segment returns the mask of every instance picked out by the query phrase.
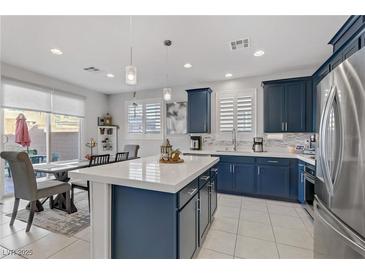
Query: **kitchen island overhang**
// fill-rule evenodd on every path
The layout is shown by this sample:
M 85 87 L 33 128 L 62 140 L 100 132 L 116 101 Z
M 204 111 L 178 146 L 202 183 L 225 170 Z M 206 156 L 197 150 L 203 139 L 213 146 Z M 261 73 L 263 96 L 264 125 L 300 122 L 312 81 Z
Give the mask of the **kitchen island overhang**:
M 193 256 L 198 248 L 199 242 L 206 233 L 205 220 L 214 213 L 210 206 L 205 210 L 205 204 L 210 205 L 214 200 L 216 209 L 216 198 L 212 194 L 216 195 L 216 171 L 214 166 L 219 162 L 219 158 L 202 156 L 184 156 L 185 163 L 175 164 L 160 164 L 158 155 L 133 160 L 77 170 L 70 172 L 70 178 L 76 179 L 90 180 L 91 210 L 91 258 L 184 258 Z M 189 238 L 193 232 L 194 226 L 198 234 L 195 248 L 193 244 L 193 240 Z M 191 223 L 194 214 L 202 214 L 196 217 L 195 224 Z M 200 205 L 204 209 L 204 213 L 200 213 Z M 211 174 L 214 167 L 215 172 Z M 181 224 L 186 224 L 184 228 Z M 199 233 L 199 223 L 201 228 Z

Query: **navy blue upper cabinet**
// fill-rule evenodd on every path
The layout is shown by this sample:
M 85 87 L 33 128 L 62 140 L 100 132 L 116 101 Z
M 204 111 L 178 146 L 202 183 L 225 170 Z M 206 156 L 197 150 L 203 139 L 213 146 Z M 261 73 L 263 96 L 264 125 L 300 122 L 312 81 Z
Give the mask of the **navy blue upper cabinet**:
M 306 132 L 306 104 L 307 106 L 306 97 L 306 81 L 295 81 L 285 84 L 285 92 L 286 114 L 286 120 L 285 131 L 294 132 Z
M 284 85 L 280 84 L 264 85 L 264 120 L 265 132 L 280 132 L 284 130 L 283 122 L 285 118 L 285 111 L 284 113 L 285 105 L 285 90 Z
M 209 88 L 202 88 L 200 89 L 195 89 L 187 90 L 188 96 L 188 104 L 187 123 L 187 127 L 188 133 L 211 133 L 211 94 L 212 90 Z
M 264 94 L 264 132 L 313 132 L 313 97 L 312 81 L 310 77 L 300 77 L 302 78 L 285 79 L 281 80 L 267 81 L 263 82 Z

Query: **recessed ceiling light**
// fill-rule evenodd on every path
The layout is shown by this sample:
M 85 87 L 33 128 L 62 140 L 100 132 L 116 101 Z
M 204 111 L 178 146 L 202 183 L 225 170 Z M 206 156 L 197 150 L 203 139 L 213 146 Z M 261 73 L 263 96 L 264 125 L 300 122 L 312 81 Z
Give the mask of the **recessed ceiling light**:
M 186 63 L 185 65 L 184 63 L 184 68 L 192 68 L 192 64 L 188 63 Z
M 231 73 L 226 73 L 225 76 L 227 78 L 229 78 L 233 76 Z
M 263 50 L 256 50 L 258 51 L 254 52 L 254 56 L 257 57 L 263 56 L 265 53 Z
M 106 76 L 109 78 L 114 78 L 115 76 L 115 75 L 111 73 L 107 73 Z
M 64 53 L 59 49 L 55 48 L 51 48 L 53 49 L 50 49 L 51 53 L 55 55 L 61 55 Z

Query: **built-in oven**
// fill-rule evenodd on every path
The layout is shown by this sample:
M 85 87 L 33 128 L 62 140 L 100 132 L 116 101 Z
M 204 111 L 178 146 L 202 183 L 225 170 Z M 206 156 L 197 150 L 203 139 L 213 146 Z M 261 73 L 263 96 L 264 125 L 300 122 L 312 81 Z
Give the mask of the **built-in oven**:
M 314 189 L 316 178 L 315 173 L 316 175 L 315 166 L 306 163 L 304 166 L 304 197 L 305 201 L 303 205 L 308 214 L 313 218 L 314 216 L 313 201 L 314 203 Z

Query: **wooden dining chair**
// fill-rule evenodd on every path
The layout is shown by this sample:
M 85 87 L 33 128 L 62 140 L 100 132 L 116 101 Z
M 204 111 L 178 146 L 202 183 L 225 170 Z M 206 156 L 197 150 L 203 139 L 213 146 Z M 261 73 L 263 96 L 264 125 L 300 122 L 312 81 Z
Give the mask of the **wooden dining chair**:
M 71 186 L 71 200 L 74 201 L 74 190 L 75 188 L 87 191 L 88 197 L 88 202 L 89 210 L 90 212 L 90 183 L 89 181 L 85 181 L 81 179 L 70 180 Z M 110 160 L 110 154 L 105 154 L 101 155 L 92 155 L 89 161 L 89 167 L 101 165 L 108 164 Z
M 118 152 L 117 154 L 116 152 L 115 161 L 116 162 L 124 161 L 128 160 L 128 158 L 129 152 Z

